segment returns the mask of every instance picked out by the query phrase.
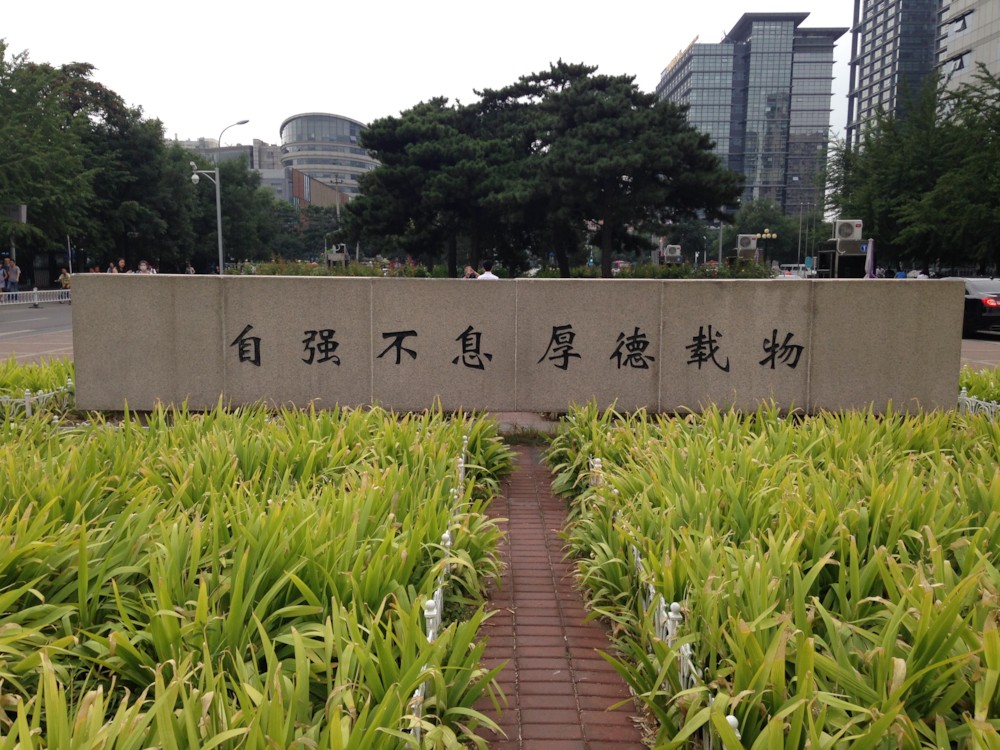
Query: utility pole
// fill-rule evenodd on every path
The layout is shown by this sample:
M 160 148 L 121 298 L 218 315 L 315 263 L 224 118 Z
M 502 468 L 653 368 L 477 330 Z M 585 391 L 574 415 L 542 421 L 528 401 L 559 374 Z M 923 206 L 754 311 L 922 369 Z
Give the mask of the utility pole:
M 803 208 L 803 204 L 800 200 L 799 225 L 798 236 L 797 265 L 801 265 L 802 261 L 801 257 L 802 245 L 802 230 Z

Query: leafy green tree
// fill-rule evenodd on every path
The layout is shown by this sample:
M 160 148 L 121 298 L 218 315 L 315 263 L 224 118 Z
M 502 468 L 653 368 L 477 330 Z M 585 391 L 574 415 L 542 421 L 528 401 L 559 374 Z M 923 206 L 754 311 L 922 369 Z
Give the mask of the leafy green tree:
M 41 249 L 53 241 L 61 244 L 66 235 L 74 233 L 81 224 L 92 196 L 93 173 L 85 166 L 86 152 L 81 140 L 81 134 L 86 126 L 86 118 L 74 118 L 70 107 L 72 88 L 69 84 L 72 78 L 66 71 L 30 62 L 27 52 L 9 56 L 4 40 L 0 40 L 0 133 L 0 205 L 28 205 L 28 225 L 12 223 L 5 214 L 0 215 L 0 233 L 19 244 Z
M 938 125 L 942 140 L 947 144 L 941 166 L 942 172 L 931 188 L 902 207 L 899 213 L 901 225 L 900 242 L 927 249 L 927 255 L 936 257 L 942 265 L 951 266 L 973 261 L 982 273 L 1000 267 L 1000 247 L 996 240 L 1000 226 L 1000 179 L 996 167 L 1000 154 L 1000 79 L 981 66 L 973 82 L 943 95 L 941 110 L 944 114 Z
M 179 271 L 190 258 L 193 243 L 192 214 L 195 209 L 190 182 L 189 154 L 178 146 L 165 146 L 161 121 L 143 119 L 141 110 L 128 108 L 112 121 L 98 122 L 88 136 L 89 158 L 95 172 L 95 197 L 79 241 L 89 250 L 88 255 L 108 260 L 123 256 L 131 268 L 144 259 L 165 271 Z
M 681 247 L 684 259 L 688 262 L 693 262 L 697 252 L 700 261 L 704 262 L 714 256 L 717 245 L 717 230 L 700 218 L 685 218 L 671 224 L 664 235 L 659 235 L 664 238 L 664 245 L 677 245 Z M 658 249 L 659 243 L 658 238 L 653 238 L 654 249 Z M 647 260 L 647 256 L 638 258 L 642 261 Z
M 303 259 L 309 256 L 302 238 L 301 225 L 301 209 L 286 201 L 276 200 L 273 205 L 268 220 L 270 227 L 270 247 L 272 256 L 276 258 L 289 259 Z
M 760 199 L 742 203 L 733 220 L 734 234 L 760 234 L 767 230 L 777 235 L 776 239 L 765 240 L 758 245 L 766 256 L 766 261 L 793 262 L 797 256 L 799 222 L 797 217 L 787 216 L 776 202 L 766 199 Z M 728 246 L 735 247 L 735 243 Z
M 595 75 L 596 67 L 558 62 L 545 72 L 522 77 L 518 82 L 501 90 L 483 92 L 484 110 L 522 113 L 515 125 L 520 136 L 512 141 L 523 147 L 514 176 L 513 189 L 526 196 L 552 223 L 561 270 L 565 275 L 564 254 L 575 233 L 574 228 L 589 224 L 599 228 L 602 276 L 610 276 L 613 252 L 626 248 L 635 237 L 633 230 L 664 232 L 668 222 L 695 216 L 699 211 L 718 212 L 722 205 L 735 199 L 741 186 L 737 176 L 721 167 L 710 140 L 687 123 L 683 108 L 640 91 L 630 76 Z
M 300 257 L 304 258 L 321 256 L 323 250 L 333 245 L 336 240 L 336 233 L 339 227 L 335 207 L 308 206 L 300 211 L 299 228 L 299 236 L 303 246 L 304 252 Z
M 388 255 L 406 254 L 429 264 L 445 250 L 450 275 L 457 275 L 459 238 L 466 237 L 470 263 L 477 264 L 483 247 L 496 244 L 498 234 L 494 212 L 484 203 L 493 177 L 490 143 L 477 135 L 473 112 L 467 108 L 449 105 L 446 99 L 438 98 L 419 104 L 397 117 L 389 117 L 374 121 L 362 135 L 362 143 L 380 162 L 380 167 L 361 179 L 363 194 L 348 205 L 346 238 L 362 242 Z
M 261 174 L 249 168 L 245 158 L 222 160 L 219 165 L 223 242 L 226 263 L 248 260 L 262 260 L 274 257 L 302 258 L 322 252 L 322 236 L 308 248 L 303 240 L 303 212 L 276 198 L 271 190 L 261 186 Z M 195 186 L 190 185 L 191 168 L 188 164 L 184 178 L 187 183 L 184 191 L 193 201 L 190 214 L 194 251 L 190 254 L 196 267 L 208 270 L 218 266 L 218 229 L 214 177 L 203 179 Z M 193 161 L 199 171 L 214 171 L 215 163 L 191 152 L 183 151 L 185 164 Z
M 220 161 L 221 192 L 224 242 L 227 261 L 258 260 L 269 256 L 269 250 L 263 241 L 262 232 L 264 225 L 257 200 L 261 181 L 259 173 L 249 169 L 245 158 Z
M 928 270 L 933 263 L 956 264 L 972 257 L 984 262 L 991 256 L 996 225 L 996 179 L 990 166 L 990 155 L 996 158 L 995 116 L 989 110 L 997 104 L 998 89 L 996 78 L 981 77 L 977 86 L 965 87 L 947 96 L 941 79 L 932 76 L 916 98 L 908 104 L 904 118 L 880 114 L 864 132 L 859 148 L 849 152 L 843 144 L 835 145 L 830 168 L 832 205 L 839 215 L 865 221 L 865 235 L 875 239 L 881 258 L 891 263 L 901 259 Z
M 682 108 L 639 91 L 630 76 L 595 76 L 596 67 L 559 62 L 546 72 L 526 76 L 506 88 L 482 91 L 478 102 L 468 106 L 449 106 L 444 98 L 422 103 L 396 117 L 377 121 L 364 133 L 363 142 L 382 164 L 362 180 L 363 195 L 350 205 L 347 236 L 362 238 L 380 235 L 391 245 L 417 257 L 434 254 L 446 245 L 450 273 L 455 274 L 459 237 L 466 238 L 473 263 L 487 250 L 513 267 L 523 263 L 528 252 L 544 258 L 550 250 L 556 254 L 562 276 L 569 276 L 569 258 L 583 247 L 591 228 L 602 248 L 602 272 L 610 276 L 612 254 L 636 247 L 637 239 L 665 229 L 667 223 L 705 211 L 712 213 L 739 193 L 738 177 L 722 169 L 708 139 L 687 125 Z
M 346 214 L 347 239 L 378 246 L 379 251 L 389 255 L 403 254 L 424 257 L 437 249 L 443 225 L 448 220 L 424 197 L 430 175 L 446 168 L 447 159 L 443 161 L 439 143 L 448 138 L 453 129 L 448 123 L 453 113 L 444 99 L 436 99 L 403 112 L 399 117 L 387 117 L 374 122 L 362 133 L 361 144 L 380 161 L 380 167 L 359 179 L 363 194 L 348 204 Z
M 175 146 L 168 154 L 160 121 L 143 119 L 141 110 L 127 107 L 118 95 L 92 79 L 93 66 L 77 62 L 57 67 L 30 62 L 25 52 L 8 60 L 5 47 L 0 47 L 0 96 L 6 116 L 0 120 L 0 153 L 18 155 L 0 164 L 0 203 L 27 203 L 30 227 L 15 227 L 37 251 L 62 246 L 68 236 L 90 262 L 125 257 L 132 266 L 140 258 L 176 270 L 189 251 L 192 240 L 187 155 Z

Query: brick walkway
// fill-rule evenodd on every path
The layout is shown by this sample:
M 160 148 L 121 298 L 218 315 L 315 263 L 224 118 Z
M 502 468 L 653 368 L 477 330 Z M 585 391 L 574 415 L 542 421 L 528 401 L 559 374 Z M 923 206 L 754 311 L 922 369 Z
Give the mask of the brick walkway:
M 607 709 L 630 696 L 624 681 L 596 651 L 610 649 L 604 629 L 596 623 L 583 624 L 586 614 L 581 596 L 572 586 L 572 566 L 563 560 L 562 541 L 558 535 L 566 517 L 565 502 L 550 494 L 551 473 L 541 464 L 538 448 L 517 447 L 515 470 L 502 497 L 493 502 L 491 515 L 506 519 L 507 542 L 501 551 L 506 567 L 500 587 L 491 600 L 491 608 L 499 611 L 485 625 L 484 633 L 489 639 L 484 661 L 488 667 L 509 661 L 497 679 L 509 701 L 498 717 L 488 699 L 476 707 L 498 722 L 506 738 L 484 730 L 480 735 L 489 740 L 491 750 L 642 750 L 641 734 L 632 717 L 636 710 L 631 702 L 612 712 Z

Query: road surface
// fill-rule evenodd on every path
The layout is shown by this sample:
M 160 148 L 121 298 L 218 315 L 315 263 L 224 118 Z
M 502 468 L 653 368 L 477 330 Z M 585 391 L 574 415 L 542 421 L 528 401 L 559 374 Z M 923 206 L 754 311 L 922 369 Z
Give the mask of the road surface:
M 5 360 L 13 356 L 20 363 L 33 362 L 48 358 L 72 358 L 72 304 L 51 303 L 33 307 L 29 304 L 0 304 L 0 359 Z

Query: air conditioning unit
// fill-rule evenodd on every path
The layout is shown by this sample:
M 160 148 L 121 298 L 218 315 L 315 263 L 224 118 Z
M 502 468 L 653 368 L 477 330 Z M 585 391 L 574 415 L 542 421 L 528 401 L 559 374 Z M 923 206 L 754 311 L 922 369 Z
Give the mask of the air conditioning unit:
M 839 240 L 856 240 L 860 241 L 862 239 L 863 223 L 861 220 L 836 220 L 834 230 L 834 239 Z
M 669 258 L 679 258 L 681 255 L 681 245 L 667 245 L 665 248 L 665 256 Z
M 758 240 L 756 235 L 746 234 L 740 234 L 737 238 L 737 249 L 740 251 L 753 251 L 757 249 L 757 244 Z

